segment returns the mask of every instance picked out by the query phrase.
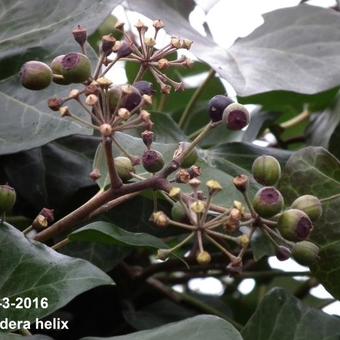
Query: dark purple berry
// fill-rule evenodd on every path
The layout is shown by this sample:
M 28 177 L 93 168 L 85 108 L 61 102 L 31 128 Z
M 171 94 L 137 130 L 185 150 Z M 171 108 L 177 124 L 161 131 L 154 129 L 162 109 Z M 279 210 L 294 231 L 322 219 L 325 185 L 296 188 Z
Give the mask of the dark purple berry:
M 142 95 L 150 95 L 148 96 L 154 95 L 156 91 L 153 89 L 153 85 L 152 83 L 147 81 L 142 80 L 134 83 L 133 85 L 141 94 Z
M 141 102 L 142 98 L 142 97 L 139 91 L 135 88 L 131 86 L 132 91 L 124 96 L 123 101 L 121 106 L 125 108 L 129 111 L 131 112 L 132 111 L 137 107 L 138 107 Z
M 209 114 L 211 121 L 216 122 L 222 120 L 224 109 L 225 111 L 226 107 L 235 102 L 225 95 L 216 95 L 209 101 L 208 106 Z
M 117 52 L 117 57 L 119 58 L 123 58 L 128 56 L 132 53 L 132 49 L 129 43 L 125 42 L 122 42 Z
M 276 250 L 276 254 L 275 254 L 278 260 L 283 261 L 284 261 L 290 258 L 291 254 L 291 253 L 290 249 L 284 246 L 279 246 Z

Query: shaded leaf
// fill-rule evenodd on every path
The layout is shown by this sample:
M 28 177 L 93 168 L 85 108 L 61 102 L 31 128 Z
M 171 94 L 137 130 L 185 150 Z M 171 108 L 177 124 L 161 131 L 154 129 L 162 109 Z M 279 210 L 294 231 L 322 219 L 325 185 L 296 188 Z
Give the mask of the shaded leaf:
M 156 237 L 152 235 L 144 233 L 133 233 L 123 229 L 111 223 L 105 222 L 99 221 L 101 222 L 94 222 L 72 232 L 69 236 L 70 239 L 79 241 L 96 242 L 115 245 L 115 244 L 122 245 L 142 247 L 163 248 L 167 248 L 166 244 Z
M 57 217 L 70 211 L 82 203 L 96 190 L 96 186 L 88 176 L 92 168 L 92 161 L 100 139 L 95 137 L 85 136 L 71 136 L 48 144 L 36 149 L 19 153 L 12 155 L 8 155 L 0 157 L 1 170 L 5 173 L 6 177 L 4 180 L 8 181 L 16 190 L 23 202 L 27 211 L 28 216 L 34 217 L 44 207 L 54 208 Z
M 159 327 L 170 322 L 180 321 L 186 318 L 192 317 L 196 315 L 196 313 L 189 309 L 185 307 L 168 300 L 163 299 L 148 305 L 142 309 L 136 311 L 128 310 L 124 311 L 124 317 L 127 322 L 137 330 L 151 329 L 152 328 Z
M 76 296 L 88 290 L 101 285 L 113 284 L 112 279 L 99 269 L 86 261 L 69 257 L 58 253 L 52 249 L 40 243 L 31 241 L 15 228 L 6 223 L 0 225 L 0 245 L 1 268 L 0 293 L 1 297 L 8 297 L 12 303 L 18 297 L 28 297 L 32 299 L 36 297 L 40 299 L 44 297 L 48 299 L 48 308 L 17 309 L 13 307 L 6 309 L 1 308 L 0 313 L 0 319 L 7 318 L 14 321 L 23 320 L 33 321 L 37 318 L 41 318 L 53 312 L 66 304 Z
M 317 265 L 311 268 L 313 272 L 319 280 L 331 294 L 338 298 L 340 295 L 340 291 L 338 283 L 340 279 L 340 227 L 339 223 L 340 201 L 340 163 L 337 159 L 324 149 L 319 147 L 308 147 L 294 154 L 287 163 L 281 180 L 279 186 L 288 204 L 292 203 L 293 200 L 299 196 L 306 194 L 311 194 L 321 198 L 323 209 L 323 213 L 320 219 L 315 223 L 315 227 L 311 236 L 311 240 L 315 242 L 321 247 L 320 258 Z
M 257 309 L 242 331 L 244 340 L 271 340 L 278 339 L 282 340 L 299 339 L 322 340 L 335 340 L 339 338 L 340 334 L 340 320 L 321 311 L 309 307 L 305 305 L 300 301 L 282 289 L 274 289 L 266 295 Z
M 208 315 L 201 315 L 195 317 L 183 320 L 178 322 L 165 325 L 158 328 L 138 332 L 121 336 L 106 338 L 108 340 L 154 340 L 159 339 L 168 340 L 172 340 L 176 338 L 180 339 L 195 340 L 206 340 L 208 337 L 215 340 L 243 340 L 239 333 L 231 324 L 220 318 Z M 98 340 L 104 338 L 89 337 L 83 338 L 81 340 Z
M 64 254 L 73 257 L 81 258 L 90 262 L 105 272 L 109 272 L 127 256 L 131 253 L 131 249 L 123 246 L 112 246 L 112 244 L 105 244 L 93 242 L 92 243 L 77 241 L 73 241 L 60 251 Z

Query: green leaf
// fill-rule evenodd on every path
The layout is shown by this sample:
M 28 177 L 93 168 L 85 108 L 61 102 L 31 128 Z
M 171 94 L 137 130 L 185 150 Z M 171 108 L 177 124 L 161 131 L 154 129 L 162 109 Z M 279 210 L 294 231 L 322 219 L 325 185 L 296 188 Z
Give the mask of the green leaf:
M 182 36 L 194 41 L 192 52 L 200 59 L 206 62 L 233 85 L 238 95 L 244 96 L 276 90 L 283 90 L 309 94 L 320 92 L 339 85 L 340 79 L 338 56 L 340 52 L 340 46 L 338 37 L 340 26 L 338 15 L 334 10 L 305 5 L 276 10 L 264 15 L 264 24 L 258 28 L 247 37 L 239 39 L 227 50 L 220 48 L 210 39 L 202 36 L 191 27 L 187 19 L 168 5 L 168 1 L 150 0 L 129 1 L 129 9 L 136 10 L 154 19 L 161 17 L 166 23 L 168 32 Z
M 40 299 L 44 297 L 48 299 L 48 306 L 46 309 L 40 308 L 22 309 L 10 308 L 8 309 L 0 308 L 0 320 L 7 318 L 14 321 L 23 320 L 33 321 L 37 318 L 41 318 L 49 314 L 63 306 L 78 295 L 88 290 L 101 285 L 108 285 L 113 284 L 112 279 L 99 269 L 86 261 L 69 257 L 58 253 L 52 249 L 40 243 L 28 240 L 20 231 L 6 223 L 0 225 L 0 247 L 1 267 L 0 294 L 1 298 L 8 297 L 12 303 L 18 297 L 27 297 L 32 299 L 36 297 Z
M 312 271 L 329 292 L 339 299 L 340 295 L 340 288 L 338 284 L 340 277 L 340 229 L 339 225 L 340 199 L 340 163 L 337 159 L 324 149 L 319 147 L 308 147 L 294 154 L 287 163 L 281 180 L 279 186 L 288 204 L 292 203 L 293 200 L 299 196 L 306 194 L 311 194 L 321 198 L 323 209 L 323 213 L 320 220 L 316 221 L 314 229 L 311 236 L 311 240 L 317 243 L 320 247 L 320 259 L 317 265 L 312 267 Z
M 167 248 L 167 245 L 158 238 L 152 235 L 144 233 L 133 233 L 123 229 L 111 223 L 105 222 L 99 221 L 101 222 L 94 222 L 72 232 L 69 236 L 70 240 L 93 242 L 98 242 L 106 244 L 119 245 L 124 245 L 136 247 Z
M 172 340 L 178 338 L 178 339 L 195 340 L 205 340 L 208 338 L 216 340 L 242 340 L 242 338 L 238 331 L 229 323 L 219 317 L 207 315 L 201 315 L 174 323 L 171 323 L 154 329 L 142 331 L 134 333 L 105 339 L 110 340 Z M 99 340 L 105 338 L 86 337 L 81 340 Z
M 307 306 L 284 290 L 277 288 L 268 293 L 264 298 L 254 314 L 250 319 L 242 331 L 244 340 L 271 340 L 278 339 L 283 340 L 298 339 L 321 340 L 335 340 L 339 338 L 340 334 L 340 320 L 321 311 Z

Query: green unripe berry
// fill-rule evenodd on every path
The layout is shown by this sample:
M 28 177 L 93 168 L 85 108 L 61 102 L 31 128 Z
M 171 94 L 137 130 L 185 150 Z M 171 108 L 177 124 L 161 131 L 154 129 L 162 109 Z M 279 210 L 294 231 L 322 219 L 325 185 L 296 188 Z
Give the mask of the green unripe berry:
M 16 201 L 16 193 L 14 189 L 8 185 L 0 185 L 0 215 L 4 214 L 5 213 L 9 213 L 12 209 Z
M 146 150 L 143 155 L 142 158 L 142 164 L 146 171 L 150 172 L 151 173 L 155 173 L 162 169 L 164 165 L 164 160 L 162 155 L 159 151 L 155 150 Z
M 51 83 L 53 75 L 51 68 L 47 64 L 37 61 L 29 61 L 22 65 L 19 75 L 21 84 L 26 88 L 32 90 L 41 90 L 47 88 Z
M 196 260 L 198 264 L 202 265 L 206 265 L 210 263 L 211 261 L 211 255 L 207 251 L 203 251 L 197 254 L 199 255 L 196 256 Z
M 183 160 L 181 164 L 181 167 L 184 168 L 188 168 L 195 164 L 198 158 L 197 150 L 195 147 Z M 182 152 L 189 148 L 191 144 L 190 142 L 181 142 L 180 141 L 178 150 L 181 149 L 182 151 Z
M 281 212 L 284 206 L 284 200 L 282 195 L 276 188 L 272 187 L 262 187 L 255 195 L 253 201 L 253 206 L 256 212 L 262 217 L 271 217 Z
M 181 203 L 182 202 L 177 201 L 172 207 L 171 212 L 171 216 L 172 220 L 179 222 L 183 222 L 186 218 L 187 217 L 185 209 Z
M 311 221 L 307 214 L 300 210 L 296 209 L 290 209 L 283 212 L 278 219 L 278 223 L 277 227 L 279 230 L 282 236 L 288 240 L 293 241 L 298 241 L 305 240 L 309 236 L 313 226 Z
M 126 157 L 120 156 L 114 158 L 114 163 L 117 172 L 122 181 L 125 182 L 132 178 L 131 172 L 132 173 L 134 172 L 134 168 L 132 163 L 130 159 Z
M 296 209 L 298 209 L 304 211 L 312 221 L 314 221 L 320 218 L 322 214 L 322 205 L 320 201 L 316 196 L 310 195 L 304 195 L 298 198 L 292 203 L 291 208 Z
M 88 57 L 83 54 L 79 53 L 72 52 L 65 55 L 61 62 L 61 73 L 64 77 L 66 82 L 73 83 L 82 83 L 86 81 L 91 75 L 91 63 Z
M 318 259 L 319 258 L 318 253 L 319 255 L 319 247 L 313 243 L 309 241 L 300 241 L 302 242 L 297 242 L 292 249 L 292 255 L 295 261 L 302 265 L 307 266 L 313 265 Z
M 53 72 L 53 74 L 60 75 L 62 75 L 62 59 L 63 59 L 65 55 L 59 55 L 53 59 L 50 65 L 51 68 Z M 57 78 L 53 78 L 53 81 L 58 84 L 61 85 L 66 85 L 71 83 L 69 82 L 64 79 Z
M 271 156 L 267 155 L 263 155 L 255 159 L 252 166 L 252 173 L 254 177 L 257 182 L 263 185 L 270 186 L 275 185 L 279 180 L 281 176 L 281 168 L 280 164 L 277 159 Z

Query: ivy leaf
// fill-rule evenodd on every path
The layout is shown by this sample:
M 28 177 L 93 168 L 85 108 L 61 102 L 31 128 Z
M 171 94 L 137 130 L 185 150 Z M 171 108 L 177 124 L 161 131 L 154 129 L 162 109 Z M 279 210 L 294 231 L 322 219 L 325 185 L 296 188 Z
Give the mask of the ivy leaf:
M 58 253 L 52 249 L 40 243 L 28 240 L 20 231 L 6 223 L 0 224 L 0 249 L 1 265 L 0 294 L 1 298 L 8 297 L 12 303 L 17 297 L 28 298 L 48 299 L 48 307 L 45 309 L 40 307 L 27 309 L 17 309 L 13 307 L 8 309 L 0 308 L 0 320 L 7 318 L 14 321 L 24 320 L 33 321 L 37 318 L 41 318 L 48 315 L 66 304 L 76 296 L 88 290 L 101 285 L 109 285 L 113 284 L 112 279 L 99 269 L 86 261 L 69 257 Z
M 124 245 L 136 247 L 149 247 L 158 249 L 161 248 L 167 248 L 167 245 L 158 238 L 152 235 L 144 233 L 133 233 L 123 229 L 111 223 L 101 221 L 99 222 L 94 222 L 74 231 L 68 236 L 70 240 L 80 241 L 95 242 L 114 245 L 116 244 L 120 245 Z
M 153 19 L 161 17 L 166 23 L 168 32 L 182 36 L 194 41 L 192 51 L 199 58 L 207 63 L 232 84 L 239 96 L 245 96 L 277 90 L 283 90 L 309 94 L 320 92 L 340 85 L 340 66 L 338 62 L 338 56 L 340 52 L 339 36 L 340 28 L 339 14 L 332 10 L 307 5 L 303 5 L 276 10 L 264 15 L 264 24 L 252 32 L 249 36 L 237 40 L 229 49 L 225 50 L 218 46 L 210 39 L 202 36 L 191 27 L 186 17 L 169 6 L 168 1 L 150 0 L 135 0 L 129 2 L 129 9 L 136 10 Z
M 156 340 L 160 339 L 167 340 L 179 339 L 196 340 L 204 340 L 208 338 L 216 340 L 242 340 L 242 338 L 238 331 L 228 322 L 218 317 L 209 315 L 202 315 L 187 319 L 178 322 L 167 324 L 163 326 L 149 330 L 146 330 L 121 336 L 106 338 L 108 340 Z M 99 340 L 105 338 L 90 337 L 86 337 L 81 340 Z
M 311 236 L 311 240 L 317 243 L 320 247 L 320 259 L 317 265 L 311 267 L 312 271 L 329 292 L 335 297 L 340 298 L 340 288 L 338 284 L 340 277 L 340 228 L 339 223 L 340 201 L 340 162 L 326 150 L 320 147 L 308 147 L 296 153 L 291 157 L 287 163 L 281 180 L 279 186 L 288 204 L 292 203 L 293 200 L 299 196 L 306 194 L 311 194 L 317 196 L 322 201 L 323 213 L 320 220 L 316 221 L 314 229 Z
M 335 340 L 339 338 L 340 334 L 340 320 L 321 311 L 304 305 L 301 301 L 282 289 L 276 288 L 269 292 L 264 298 L 254 314 L 247 323 L 242 332 L 244 340 L 271 340 L 278 339 L 283 340 L 298 339 L 321 340 Z

